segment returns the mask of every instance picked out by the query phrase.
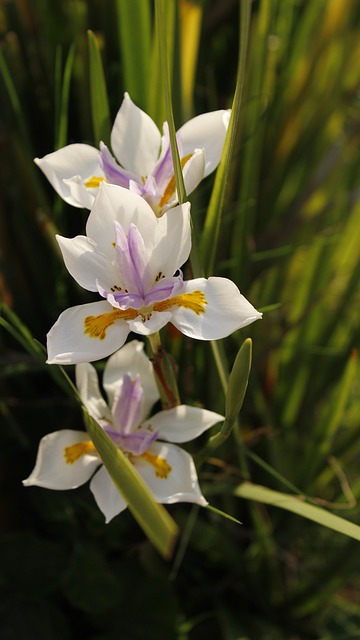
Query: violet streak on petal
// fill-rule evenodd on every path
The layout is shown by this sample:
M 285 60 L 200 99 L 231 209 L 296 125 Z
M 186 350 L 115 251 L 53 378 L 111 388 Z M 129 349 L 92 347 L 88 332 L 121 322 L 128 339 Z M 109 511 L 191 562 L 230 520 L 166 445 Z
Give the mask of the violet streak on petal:
M 152 443 L 157 440 L 159 434 L 159 430 L 151 431 L 139 428 L 135 432 L 123 435 L 120 434 L 112 430 L 108 427 L 103 428 L 115 444 L 125 452 L 131 453 L 134 455 L 139 456 L 149 449 Z
M 127 237 L 122 226 L 115 220 L 117 260 L 121 279 L 126 290 L 125 293 L 131 293 L 139 295 L 143 300 L 147 289 L 150 285 L 149 278 L 149 273 L 148 258 L 143 239 L 136 226 L 131 222 Z
M 139 426 L 142 414 L 143 397 L 144 393 L 138 375 L 133 381 L 128 373 L 123 375 L 121 391 L 118 396 L 114 401 L 112 411 L 117 433 L 124 435 L 131 433 Z
M 164 126 L 164 134 L 162 137 L 162 150 L 159 158 L 151 173 L 156 182 L 159 198 L 161 198 L 169 181 L 174 174 L 174 169 L 170 141 L 168 124 L 165 121 Z M 181 137 L 177 132 L 176 137 L 180 158 L 183 156 L 182 149 Z
M 110 292 L 105 289 L 96 280 L 97 287 L 99 294 L 107 300 L 113 307 L 125 310 L 129 308 L 140 309 L 144 304 L 144 300 L 142 296 L 138 294 L 118 291 Z
M 145 296 L 145 300 L 146 306 L 150 305 L 157 302 L 167 299 L 176 294 L 176 292 L 182 288 L 183 284 L 183 278 L 182 273 L 179 269 L 180 275 L 169 278 L 166 277 L 161 279 L 150 289 Z
M 129 184 L 130 180 L 137 182 L 137 177 L 130 172 L 120 167 L 114 158 L 105 144 L 102 141 L 100 144 L 100 163 L 103 170 L 106 178 L 109 183 L 118 185 L 125 188 L 129 188 Z

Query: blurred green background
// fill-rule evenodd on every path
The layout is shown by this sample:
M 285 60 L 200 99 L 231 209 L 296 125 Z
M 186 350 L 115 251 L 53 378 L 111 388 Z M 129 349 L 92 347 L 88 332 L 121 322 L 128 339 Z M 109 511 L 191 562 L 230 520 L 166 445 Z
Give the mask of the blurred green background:
M 83 429 L 81 414 L 74 400 L 66 394 L 55 368 L 46 366 L 41 351 L 27 336 L 24 327 L 43 345 L 49 329 L 64 308 L 89 299 L 67 274 L 54 241 L 55 231 L 69 237 L 83 232 L 88 212 L 67 207 L 56 195 L 32 160 L 71 142 L 99 143 L 99 130 L 92 109 L 97 88 L 91 75 L 88 29 L 93 31 L 102 60 L 112 123 L 125 92 L 160 125 L 165 117 L 152 2 L 148 0 L 1 0 L 0 5 L 0 297 L 4 304 L 0 344 L 0 438 L 0 627 L 2 640 L 116 640 L 203 640 L 346 640 L 360 638 L 360 543 L 290 513 L 234 496 L 234 489 L 245 479 L 281 491 L 299 492 L 312 497 L 313 502 L 359 524 L 360 381 L 358 376 L 360 244 L 360 4 L 355 0 L 261 0 L 252 3 L 242 102 L 235 151 L 228 179 L 213 274 L 232 278 L 251 302 L 265 313 L 262 321 L 226 339 L 222 347 L 230 368 L 242 340 L 249 335 L 254 343 L 253 365 L 239 428 L 200 470 L 200 485 L 211 504 L 241 520 L 242 526 L 188 504 L 168 507 L 183 532 L 174 559 L 165 563 L 151 546 L 128 512 L 105 525 L 87 486 L 68 493 L 21 487 L 33 467 L 40 437 L 51 431 L 63 428 Z M 231 106 L 236 80 L 240 39 L 239 17 L 242 0 L 168 1 L 166 34 L 170 53 L 174 114 L 177 127 L 195 114 Z M 224 400 L 210 347 L 175 334 L 170 327 L 163 338 L 178 364 L 181 400 L 223 413 Z M 211 175 L 191 197 L 194 226 L 200 247 L 214 180 Z

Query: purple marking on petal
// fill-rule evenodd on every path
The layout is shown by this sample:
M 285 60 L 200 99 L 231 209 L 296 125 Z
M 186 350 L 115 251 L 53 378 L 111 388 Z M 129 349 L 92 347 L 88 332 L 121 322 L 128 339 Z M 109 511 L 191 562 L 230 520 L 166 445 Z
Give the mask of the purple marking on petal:
M 126 293 L 116 291 L 107 298 L 111 305 L 110 297 L 113 302 L 115 302 L 115 306 L 120 309 L 125 310 L 130 307 L 134 309 L 139 309 L 144 306 L 144 299 L 141 295 L 134 293 Z
M 138 456 L 143 454 L 159 436 L 159 431 L 157 430 L 151 431 L 143 429 L 138 429 L 133 433 L 122 435 L 115 432 L 108 428 L 104 429 L 116 445 L 124 451 L 131 453 Z
M 129 434 L 138 427 L 141 419 L 144 393 L 140 380 L 137 376 L 133 381 L 127 373 L 122 378 L 122 385 L 120 394 L 115 400 L 112 409 L 113 418 L 117 428 L 117 433 L 123 436 Z
M 135 293 L 131 293 L 119 291 L 114 288 L 114 291 L 108 291 L 101 286 L 97 280 L 96 282 L 98 291 L 100 295 L 106 299 L 114 308 L 118 308 L 122 310 L 126 310 L 130 307 L 135 309 L 139 309 L 144 305 L 144 301 L 143 297 Z
M 138 194 L 136 195 L 144 196 L 145 191 L 145 187 L 143 184 L 139 184 L 139 183 L 133 180 L 130 180 L 129 183 L 129 190 L 132 192 Z
M 175 294 L 178 290 L 182 288 L 183 284 L 182 272 L 179 276 L 175 276 L 171 278 L 163 278 L 156 283 L 152 288 L 145 296 L 145 301 L 146 305 L 150 305 L 154 303 L 168 298 Z
M 119 166 L 114 158 L 105 144 L 102 141 L 100 144 L 100 161 L 101 165 L 106 177 L 107 181 L 113 184 L 127 188 L 129 188 L 129 184 L 130 180 L 137 182 L 139 182 L 139 178 L 135 175 Z
M 171 149 L 168 124 L 165 121 L 163 128 L 164 133 L 162 137 L 162 148 L 160 156 L 151 174 L 155 179 L 157 184 L 157 188 L 160 198 L 163 194 L 169 181 L 174 174 L 174 169 Z M 176 137 L 180 158 L 182 157 L 182 149 L 181 136 L 177 132 Z
M 133 293 L 143 298 L 149 285 L 149 274 L 148 257 L 143 239 L 136 226 L 131 222 L 127 237 L 119 222 L 115 221 L 116 243 L 117 260 L 121 279 L 124 285 L 125 293 Z
M 149 276 L 148 257 L 144 241 L 139 231 L 135 225 L 131 224 L 129 228 L 128 237 L 128 242 L 129 252 L 138 284 L 138 288 L 142 293 L 144 295 L 149 285 Z

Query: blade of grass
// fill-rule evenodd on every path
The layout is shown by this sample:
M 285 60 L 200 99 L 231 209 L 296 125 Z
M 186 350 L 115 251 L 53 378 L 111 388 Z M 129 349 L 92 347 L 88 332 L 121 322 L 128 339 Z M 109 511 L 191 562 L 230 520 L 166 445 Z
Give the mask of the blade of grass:
M 309 504 L 298 497 L 269 489 L 265 487 L 248 482 L 244 482 L 235 489 L 235 495 L 239 497 L 271 505 L 291 512 L 313 521 L 325 527 L 354 539 L 360 541 L 360 527 L 357 525 L 327 511 L 319 507 Z
M 201 262 L 204 266 L 205 276 L 213 272 L 223 213 L 226 205 L 226 192 L 237 141 L 237 131 L 239 122 L 245 71 L 251 12 L 251 0 L 243 0 L 241 4 L 240 29 L 240 46 L 236 85 L 229 125 L 225 141 L 221 160 L 218 168 L 204 225 L 200 247 Z
M 151 21 L 150 4 L 148 0 L 133 0 L 129 3 L 128 0 L 117 0 L 115 5 L 117 14 L 118 38 L 121 53 L 122 69 L 124 80 L 124 84 L 132 99 L 135 103 L 141 105 L 144 110 L 148 112 L 149 104 L 149 86 L 151 82 L 150 76 L 152 72 L 150 65 L 151 57 Z
M 90 90 L 91 108 L 94 136 L 97 145 L 101 141 L 108 145 L 110 144 L 110 132 L 111 128 L 110 119 L 110 111 L 108 101 L 104 72 L 98 42 L 94 33 L 90 30 L 88 30 L 89 63 L 90 83 Z
M 55 149 L 59 149 L 66 145 L 67 141 L 68 123 L 68 118 L 69 98 L 71 81 L 75 56 L 75 45 L 73 44 L 70 48 L 66 59 L 62 81 L 61 90 L 58 94 L 58 99 L 55 106 L 57 115 L 56 120 Z M 61 49 L 57 49 L 57 65 L 59 65 L 58 59 L 61 54 Z
M 184 120 L 190 119 L 192 114 L 193 96 L 198 54 L 201 36 L 201 28 L 203 12 L 203 8 L 199 3 L 192 0 L 180 0 L 179 8 L 180 26 L 180 39 L 181 49 L 180 53 L 181 59 L 181 82 L 182 92 L 183 112 Z

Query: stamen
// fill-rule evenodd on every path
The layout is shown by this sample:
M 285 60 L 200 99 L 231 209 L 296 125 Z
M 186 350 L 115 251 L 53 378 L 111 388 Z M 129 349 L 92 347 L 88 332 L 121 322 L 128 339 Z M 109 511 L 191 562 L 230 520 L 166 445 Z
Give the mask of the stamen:
M 147 451 L 138 456 L 150 464 L 154 467 L 156 477 L 166 479 L 171 472 L 172 468 L 165 459 L 150 453 Z
M 193 292 L 183 294 L 161 301 L 154 303 L 153 307 L 154 311 L 159 311 L 161 312 L 166 311 L 175 306 L 181 306 L 185 308 L 190 309 L 196 313 L 196 315 L 200 315 L 201 313 L 205 313 L 205 305 L 208 304 L 204 293 L 199 290 L 196 290 Z
M 173 175 L 170 179 L 165 189 L 162 197 L 159 204 L 160 208 L 164 206 L 170 199 L 173 196 L 175 192 L 176 186 L 175 176 Z M 182 169 L 193 154 L 191 153 L 184 156 L 181 160 L 181 167 Z
M 92 441 L 83 441 L 85 442 L 80 442 L 70 446 L 64 448 L 64 456 L 67 464 L 72 464 L 78 460 L 83 455 L 96 453 L 95 447 Z
M 115 321 L 120 319 L 125 320 L 131 320 L 135 318 L 139 315 L 139 311 L 132 308 L 125 310 L 114 310 L 114 311 L 96 316 L 87 316 L 84 321 L 84 334 L 88 334 L 92 338 L 97 338 L 101 340 L 105 339 L 107 330 Z
M 98 188 L 100 183 L 103 181 L 107 182 L 105 181 L 107 180 L 103 177 L 99 176 L 92 176 L 84 183 L 86 188 Z

